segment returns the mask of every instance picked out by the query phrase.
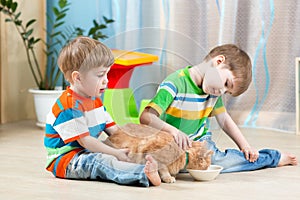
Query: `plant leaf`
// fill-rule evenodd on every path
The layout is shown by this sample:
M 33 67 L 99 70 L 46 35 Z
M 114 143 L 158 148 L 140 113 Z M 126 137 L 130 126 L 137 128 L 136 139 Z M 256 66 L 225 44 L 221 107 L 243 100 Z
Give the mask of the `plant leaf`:
M 29 48 L 33 48 L 33 46 L 32 46 L 34 43 L 34 38 L 33 37 L 29 39 L 28 42 L 28 46 Z
M 57 15 L 56 21 L 58 21 L 64 18 L 66 15 L 65 13 L 59 13 L 61 14 Z
M 104 24 L 102 24 L 96 29 L 100 30 L 98 29 L 104 29 L 108 27 Z
M 12 5 L 12 0 L 8 0 L 6 1 L 6 5 L 10 10 Z
M 1 0 L 1 4 L 4 6 L 6 6 L 6 0 Z
M 96 31 L 96 27 L 95 29 L 94 27 L 90 29 L 88 33 L 88 35 L 91 35 L 95 33 Z
M 69 9 L 70 8 L 66 8 L 62 10 L 61 11 L 61 12 L 66 13 Z
M 18 26 L 22 25 L 22 20 L 15 20 L 14 23 Z
M 53 9 L 52 9 L 55 15 L 58 16 L 60 13 L 57 7 L 53 7 Z
M 11 6 L 11 9 L 13 13 L 16 11 L 18 5 L 17 2 L 13 2 Z
M 115 21 L 113 19 L 109 19 L 104 16 L 103 17 L 103 18 L 106 24 L 113 23 Z
M 106 24 L 108 20 L 104 15 L 103 18 L 105 22 Z
M 34 44 L 40 41 L 42 39 L 38 38 L 35 40 L 34 40 L 33 44 Z
M 20 12 L 15 15 L 15 19 L 18 19 L 21 14 L 21 12 Z
M 58 2 L 60 8 L 63 8 L 67 6 L 67 0 L 59 0 L 59 4 Z
M 93 20 L 93 23 L 95 27 L 99 25 L 96 20 Z
M 55 24 L 54 23 L 54 28 L 56 28 L 64 24 L 65 22 L 63 20 L 62 22 Z
M 50 35 L 51 38 L 52 36 L 52 38 L 56 36 L 61 34 L 61 32 L 59 31 L 57 32 L 56 32 Z
M 23 36 L 24 39 L 25 37 L 25 39 L 29 37 L 33 32 L 33 29 L 30 29 L 30 30 L 26 32 Z
M 27 28 L 37 20 L 35 19 L 33 19 L 28 22 L 27 23 L 25 27 Z

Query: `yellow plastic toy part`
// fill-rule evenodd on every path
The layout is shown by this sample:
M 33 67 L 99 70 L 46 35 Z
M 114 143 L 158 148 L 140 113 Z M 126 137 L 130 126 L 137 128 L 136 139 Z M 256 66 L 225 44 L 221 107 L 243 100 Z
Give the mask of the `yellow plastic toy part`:
M 124 65 L 122 66 L 138 65 L 146 63 L 151 63 L 157 61 L 158 61 L 158 56 L 150 54 L 138 52 L 134 52 L 130 51 L 113 49 L 112 52 L 115 58 L 115 64 Z

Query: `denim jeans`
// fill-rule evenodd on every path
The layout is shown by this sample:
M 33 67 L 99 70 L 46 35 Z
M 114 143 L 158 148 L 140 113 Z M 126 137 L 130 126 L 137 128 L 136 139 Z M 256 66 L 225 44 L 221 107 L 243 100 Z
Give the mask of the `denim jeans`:
M 281 155 L 280 151 L 269 149 L 263 149 L 259 151 L 259 158 L 254 162 L 250 162 L 245 158 L 244 153 L 239 150 L 235 149 L 227 149 L 223 152 L 219 150 L 216 146 L 215 142 L 213 142 L 211 138 L 211 134 L 210 132 L 200 138 L 200 141 L 206 141 L 209 149 L 213 151 L 214 153 L 212 156 L 212 164 L 220 165 L 224 168 L 223 169 L 221 173 L 234 172 L 248 171 L 260 169 L 265 168 L 270 168 L 275 167 L 278 165 Z
M 149 186 L 149 182 L 147 177 L 144 171 L 144 165 L 119 161 L 116 157 L 110 155 L 99 153 L 92 153 L 86 150 L 83 150 L 74 156 L 74 157 L 69 164 L 66 171 L 66 178 L 73 179 L 83 179 L 96 180 L 111 181 L 119 184 L 126 185 L 135 185 L 147 187 Z

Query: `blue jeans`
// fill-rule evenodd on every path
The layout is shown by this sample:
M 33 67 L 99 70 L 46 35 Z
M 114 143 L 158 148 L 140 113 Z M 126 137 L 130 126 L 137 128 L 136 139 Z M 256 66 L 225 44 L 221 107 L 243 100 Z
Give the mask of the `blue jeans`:
M 233 172 L 249 171 L 254 170 L 265 168 L 270 168 L 275 167 L 278 165 L 281 155 L 280 151 L 269 149 L 263 149 L 259 151 L 259 158 L 254 162 L 250 162 L 245 158 L 244 153 L 239 150 L 235 149 L 227 149 L 223 152 L 220 151 L 216 146 L 215 142 L 213 142 L 211 138 L 211 134 L 210 132 L 200 138 L 200 141 L 206 141 L 209 149 L 213 151 L 214 153 L 212 156 L 212 164 L 221 165 L 223 168 L 222 173 Z
M 66 178 L 73 179 L 84 179 L 95 180 L 112 181 L 119 184 L 126 185 L 136 185 L 140 186 L 149 187 L 149 182 L 147 177 L 144 171 L 144 165 L 119 161 L 116 157 L 110 155 L 99 153 L 92 153 L 86 150 L 83 150 L 76 154 L 69 164 L 66 171 Z

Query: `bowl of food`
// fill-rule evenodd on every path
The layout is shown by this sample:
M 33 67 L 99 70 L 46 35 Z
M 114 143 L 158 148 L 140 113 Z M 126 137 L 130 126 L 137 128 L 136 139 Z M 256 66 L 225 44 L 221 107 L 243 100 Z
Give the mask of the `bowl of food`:
M 223 168 L 222 166 L 216 165 L 210 165 L 207 170 L 201 170 L 187 169 L 187 170 L 189 173 L 195 180 L 200 181 L 208 181 L 213 180 L 219 175 Z

